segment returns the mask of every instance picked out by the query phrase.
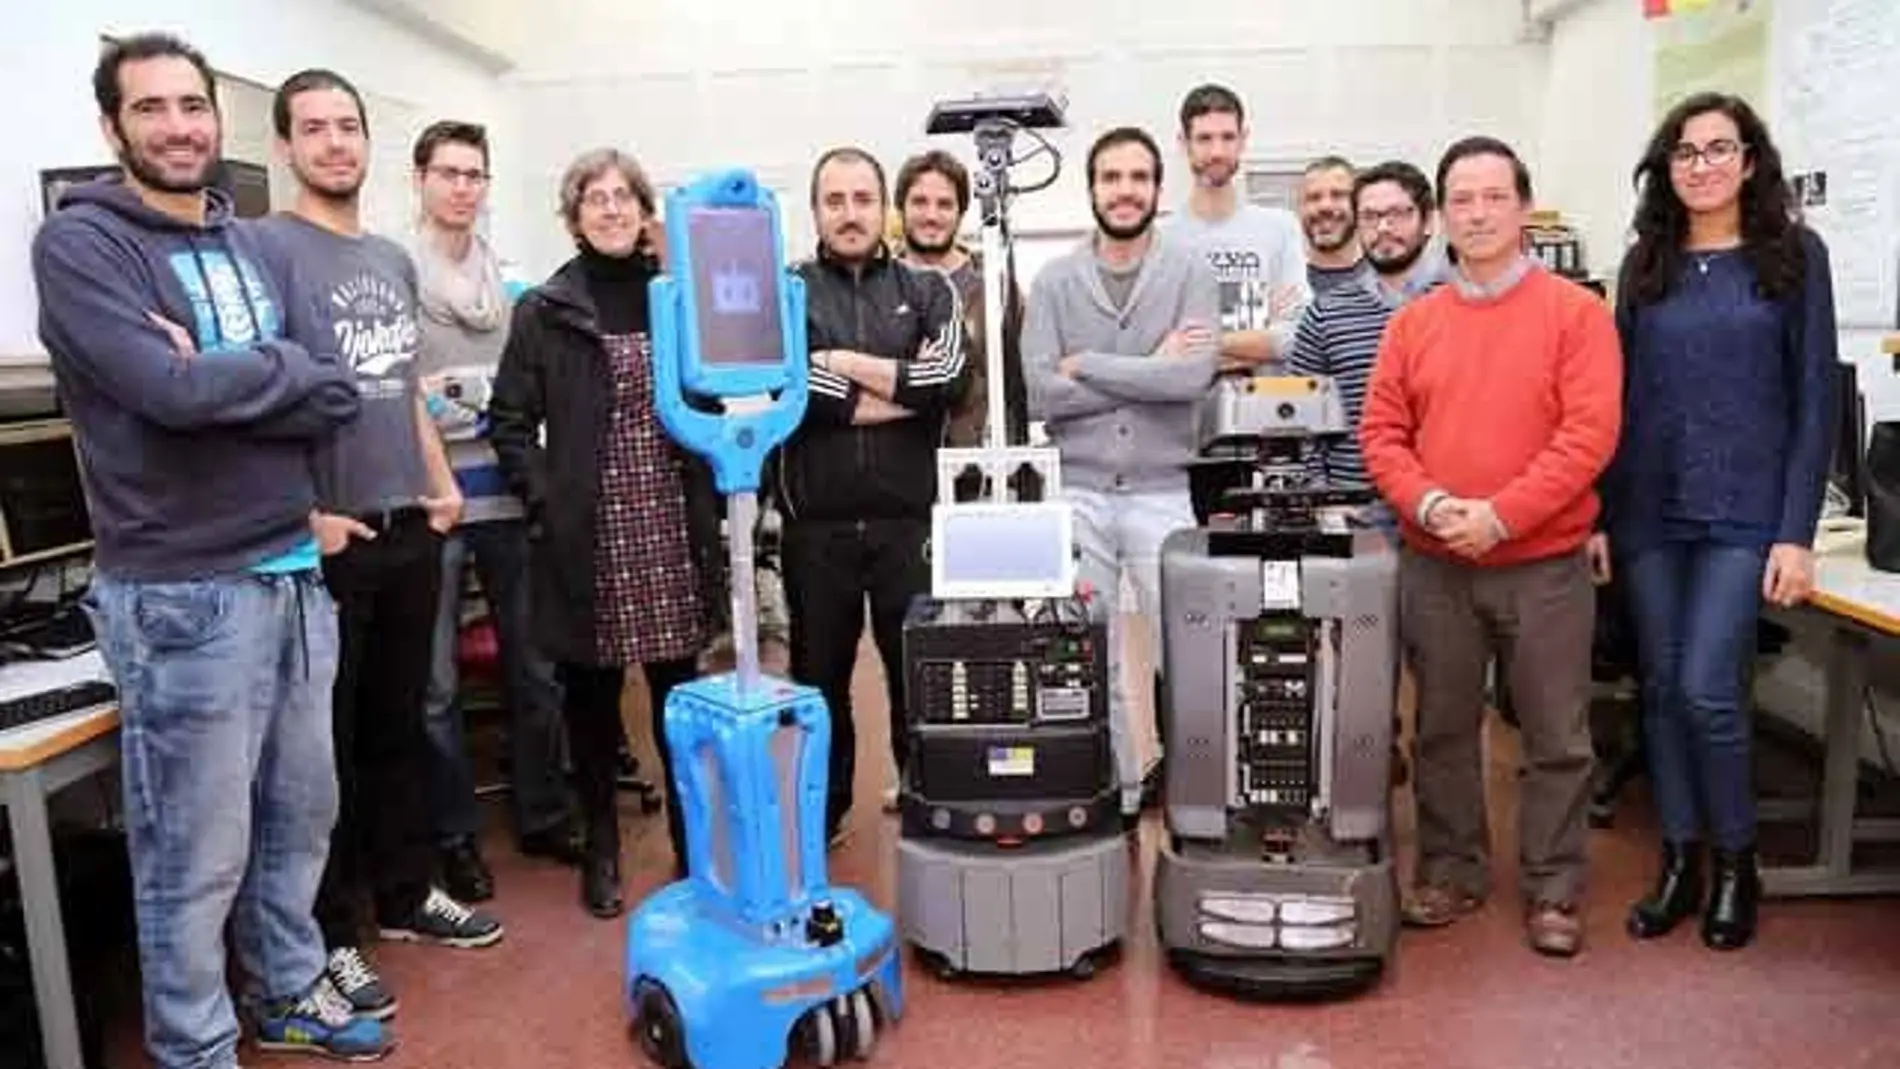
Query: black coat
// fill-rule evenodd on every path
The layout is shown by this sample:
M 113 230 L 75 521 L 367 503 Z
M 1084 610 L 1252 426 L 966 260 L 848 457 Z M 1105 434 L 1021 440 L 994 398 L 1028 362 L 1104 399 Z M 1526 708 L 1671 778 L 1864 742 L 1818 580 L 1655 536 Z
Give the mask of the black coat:
M 613 394 L 611 370 L 579 258 L 560 268 L 546 283 L 524 294 L 516 306 L 490 401 L 490 436 L 509 484 L 526 506 L 530 554 L 533 633 L 549 655 L 561 662 L 595 664 L 595 537 L 602 439 L 606 432 Z M 690 542 L 711 634 L 726 627 L 726 596 L 719 502 L 708 465 L 681 449 Z M 638 329 L 647 330 L 646 283 L 652 273 L 641 273 L 637 287 Z

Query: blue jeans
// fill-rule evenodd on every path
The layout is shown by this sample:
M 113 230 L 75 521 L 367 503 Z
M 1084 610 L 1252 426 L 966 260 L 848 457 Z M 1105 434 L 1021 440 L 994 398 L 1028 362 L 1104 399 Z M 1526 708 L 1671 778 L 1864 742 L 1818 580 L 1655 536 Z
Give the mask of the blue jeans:
M 1705 824 L 1715 846 L 1734 851 L 1755 845 L 1756 803 L 1752 774 L 1751 725 L 1745 692 L 1747 672 L 1754 651 L 1767 549 L 1697 541 L 1667 543 L 1635 553 L 1618 565 L 1638 643 L 1642 683 L 1644 729 L 1654 794 L 1665 839 L 1676 844 L 1697 841 Z
M 442 581 L 432 648 L 432 662 L 425 707 L 425 723 L 431 746 L 430 796 L 435 837 L 444 843 L 475 838 L 480 822 L 462 712 L 457 701 L 459 686 L 457 660 L 463 570 L 471 553 L 497 632 L 505 700 L 510 713 L 511 799 L 517 836 L 546 831 L 563 823 L 571 812 L 561 767 L 563 740 L 560 690 L 552 662 L 543 655 L 531 633 L 526 528 L 521 520 L 495 520 L 460 526 L 444 541 L 441 555 Z
M 226 979 L 225 925 L 229 920 L 237 957 L 263 1000 L 301 996 L 322 973 L 326 956 L 312 909 L 338 804 L 331 738 L 331 695 L 338 649 L 335 609 L 317 574 L 243 575 L 178 582 L 131 582 L 96 576 L 85 602 L 119 693 L 124 800 L 140 953 L 146 1047 L 160 1069 L 234 1066 L 239 1029 Z

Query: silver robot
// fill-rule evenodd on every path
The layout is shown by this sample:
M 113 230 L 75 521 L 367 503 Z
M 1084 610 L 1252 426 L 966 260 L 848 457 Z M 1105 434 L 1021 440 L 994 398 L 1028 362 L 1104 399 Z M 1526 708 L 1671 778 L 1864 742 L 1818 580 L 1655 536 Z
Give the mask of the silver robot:
M 1317 456 L 1320 442 L 1349 432 L 1335 386 L 1325 378 L 1286 376 L 1221 382 L 1201 416 L 1202 456 L 1251 461 L 1251 484 L 1228 491 L 1228 505 L 1205 528 L 1175 532 L 1162 546 L 1162 581 L 1166 837 L 1158 854 L 1154 892 L 1160 940 L 1172 964 L 1191 982 L 1249 997 L 1286 999 L 1343 996 L 1375 985 L 1394 951 L 1398 929 L 1398 897 L 1389 812 L 1390 760 L 1398 675 L 1396 559 L 1392 536 L 1360 523 L 1372 495 L 1326 487 Z

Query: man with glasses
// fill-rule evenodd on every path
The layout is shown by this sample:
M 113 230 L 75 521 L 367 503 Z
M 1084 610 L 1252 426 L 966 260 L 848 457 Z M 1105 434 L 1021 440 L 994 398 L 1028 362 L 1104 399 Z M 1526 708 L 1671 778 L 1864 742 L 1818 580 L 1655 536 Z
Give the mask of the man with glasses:
M 414 145 L 413 162 L 421 219 L 409 248 L 417 271 L 420 338 L 416 358 L 429 412 L 442 435 L 464 504 L 461 520 L 443 541 L 440 591 L 424 715 L 431 743 L 431 810 L 443 885 L 457 899 L 478 903 L 494 896 L 493 878 L 476 844 L 480 820 L 459 704 L 457 660 L 464 570 L 472 557 L 499 644 L 503 689 L 510 717 L 511 808 L 520 852 L 578 864 L 560 766 L 561 726 L 558 689 L 552 665 L 529 634 L 528 553 L 523 504 L 507 487 L 486 434 L 486 398 L 508 334 L 512 306 L 496 255 L 478 229 L 489 186 L 489 145 L 481 125 L 445 120 L 425 128 Z
M 1321 459 L 1330 485 L 1357 490 L 1371 487 L 1356 436 L 1368 383 L 1386 324 L 1402 305 L 1443 281 L 1443 263 L 1428 251 L 1434 228 L 1431 184 L 1422 171 L 1407 163 L 1392 160 L 1360 173 L 1351 184 L 1348 207 L 1357 224 L 1356 241 L 1366 265 L 1352 284 L 1336 286 L 1319 294 L 1303 315 L 1287 358 L 1288 368 L 1297 374 L 1330 376 L 1336 384 L 1354 435 L 1323 445 Z M 1380 509 L 1382 524 L 1390 525 L 1389 510 Z

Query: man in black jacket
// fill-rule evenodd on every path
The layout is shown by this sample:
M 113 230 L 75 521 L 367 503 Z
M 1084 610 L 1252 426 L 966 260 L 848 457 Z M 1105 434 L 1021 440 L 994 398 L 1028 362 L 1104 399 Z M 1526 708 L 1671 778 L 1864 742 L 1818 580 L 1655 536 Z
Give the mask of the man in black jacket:
M 857 148 L 837 148 L 822 155 L 814 168 L 810 193 L 819 242 L 817 257 L 798 267 L 806 285 L 811 362 L 809 408 L 800 429 L 781 451 L 777 495 L 784 519 L 783 566 L 791 629 L 791 675 L 823 691 L 833 719 L 826 829 L 835 840 L 851 806 L 856 744 L 849 688 L 869 596 L 872 631 L 887 674 L 893 759 L 901 774 L 905 753 L 901 644 L 903 618 L 914 597 L 929 590 L 926 544 L 937 489 L 935 453 L 944 436 L 947 413 L 966 383 L 962 317 L 955 291 L 940 272 L 915 270 L 892 258 L 881 240 L 889 204 L 884 172 L 873 156 Z

